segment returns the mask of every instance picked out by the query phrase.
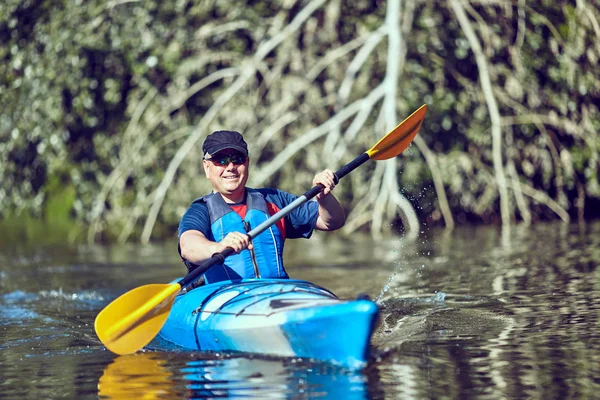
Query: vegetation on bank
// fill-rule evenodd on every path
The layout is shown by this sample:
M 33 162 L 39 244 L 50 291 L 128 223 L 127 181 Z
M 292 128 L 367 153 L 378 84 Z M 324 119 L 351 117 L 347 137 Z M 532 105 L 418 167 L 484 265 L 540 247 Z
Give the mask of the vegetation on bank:
M 367 228 L 375 235 L 401 225 L 410 234 L 418 234 L 420 223 L 452 225 L 471 222 L 508 224 L 558 218 L 566 220 L 597 217 L 600 204 L 599 165 L 600 135 L 598 60 L 600 56 L 600 5 L 589 1 L 466 1 L 326 1 L 230 2 L 157 1 L 4 0 L 0 5 L 0 174 L 0 216 L 3 226 L 43 221 L 71 240 L 143 240 L 173 235 L 180 216 L 192 199 L 210 190 L 201 170 L 201 142 L 211 131 L 224 128 L 242 131 L 249 142 L 252 161 L 250 186 L 273 186 L 299 194 L 308 189 L 315 171 L 326 167 L 336 169 L 357 156 L 423 103 L 428 103 L 428 114 L 414 145 L 397 160 L 367 164 L 344 179 L 336 191 L 349 213 L 346 233 Z

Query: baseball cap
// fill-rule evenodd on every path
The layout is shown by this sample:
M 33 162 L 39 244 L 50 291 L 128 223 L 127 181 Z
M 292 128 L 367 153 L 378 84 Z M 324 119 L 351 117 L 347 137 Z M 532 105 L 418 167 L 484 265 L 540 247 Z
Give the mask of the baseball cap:
M 216 131 L 206 137 L 202 147 L 204 155 L 208 154 L 212 155 L 220 151 L 227 149 L 233 149 L 240 152 L 246 156 L 248 156 L 248 151 L 247 144 L 240 133 L 235 131 L 219 130 L 221 131 Z

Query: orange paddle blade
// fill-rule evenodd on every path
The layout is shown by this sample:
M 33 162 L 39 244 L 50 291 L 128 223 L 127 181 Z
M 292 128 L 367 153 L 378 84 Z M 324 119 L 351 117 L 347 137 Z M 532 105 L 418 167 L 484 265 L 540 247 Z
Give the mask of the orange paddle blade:
M 379 160 L 384 160 L 392 158 L 403 152 L 410 144 L 418 132 L 421 126 L 425 116 L 427 108 L 426 103 L 403 121 L 371 148 L 366 152 L 370 159 Z
M 171 284 L 154 284 L 138 287 L 120 296 L 103 309 L 96 318 L 95 323 L 96 334 L 104 345 L 111 351 L 117 354 L 127 354 L 132 353 L 144 347 L 156 336 L 166 321 L 175 298 L 181 288 L 178 283 Z

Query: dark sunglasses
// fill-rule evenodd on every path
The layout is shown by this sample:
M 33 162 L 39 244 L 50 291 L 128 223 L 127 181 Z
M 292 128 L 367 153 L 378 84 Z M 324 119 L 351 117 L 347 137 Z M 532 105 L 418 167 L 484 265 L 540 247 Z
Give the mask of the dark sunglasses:
M 229 163 L 233 163 L 235 165 L 241 165 L 245 163 L 247 159 L 245 155 L 237 153 L 239 154 L 235 154 L 223 156 L 219 156 L 208 158 L 204 158 L 207 160 L 212 162 L 216 165 L 225 166 L 229 165 Z

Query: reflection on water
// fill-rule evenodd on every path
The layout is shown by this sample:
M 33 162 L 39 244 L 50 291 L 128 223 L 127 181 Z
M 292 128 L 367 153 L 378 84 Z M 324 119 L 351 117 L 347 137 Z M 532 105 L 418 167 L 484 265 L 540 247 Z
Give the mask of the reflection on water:
M 135 398 L 152 399 L 180 397 L 185 392 L 179 389 L 174 376 L 168 369 L 164 360 L 154 353 L 141 353 L 131 355 L 119 356 L 105 368 L 98 384 L 98 396 L 113 399 L 130 399 Z
M 309 360 L 264 358 L 257 355 L 161 352 L 150 351 L 120 358 L 105 350 L 93 332 L 93 318 L 107 303 L 126 291 L 143 284 L 168 282 L 184 272 L 171 243 L 164 246 L 86 247 L 20 247 L 2 243 L 0 254 L 0 398 L 193 398 L 224 396 L 326 398 L 595 398 L 600 388 L 600 340 L 599 329 L 600 285 L 600 223 L 583 227 L 554 224 L 512 229 L 510 240 L 504 240 L 499 230 L 488 228 L 462 228 L 451 233 L 430 232 L 417 243 L 410 244 L 397 239 L 377 241 L 355 235 L 348 244 L 332 235 L 316 235 L 309 241 L 290 241 L 287 269 L 293 277 L 312 281 L 343 297 L 354 297 L 363 292 L 378 300 L 382 316 L 372 342 L 372 356 L 366 370 L 352 372 Z
M 148 399 L 171 398 L 199 398 L 250 397 L 259 398 L 324 397 L 350 399 L 367 399 L 365 386 L 366 378 L 359 372 L 343 370 L 326 364 L 305 363 L 301 360 L 248 357 L 226 355 L 183 353 L 142 352 L 134 355 L 119 356 L 105 368 L 98 384 L 98 393 L 101 397 L 111 399 L 124 399 L 141 398 Z

